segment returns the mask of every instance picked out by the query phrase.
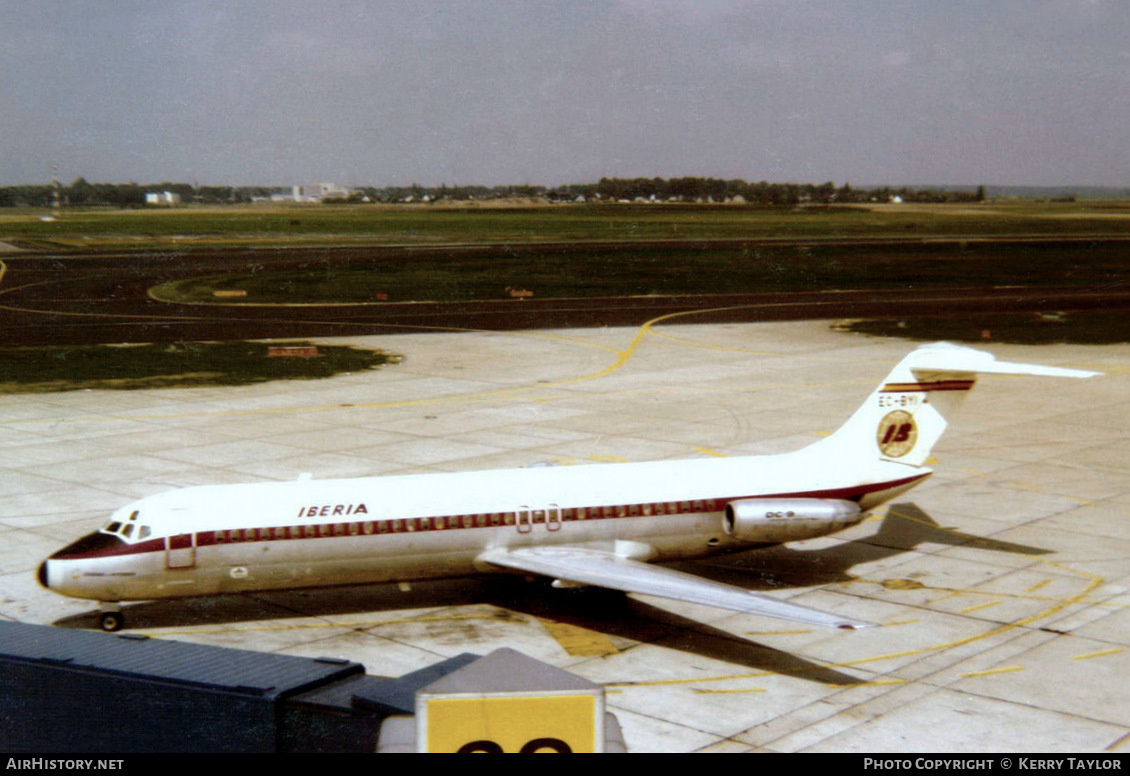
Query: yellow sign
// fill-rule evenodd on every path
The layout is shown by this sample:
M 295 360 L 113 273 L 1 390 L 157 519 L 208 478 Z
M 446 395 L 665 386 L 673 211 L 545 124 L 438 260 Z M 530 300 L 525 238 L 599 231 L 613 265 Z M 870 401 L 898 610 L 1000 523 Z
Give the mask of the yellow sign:
M 426 751 L 436 753 L 476 752 L 491 753 L 546 752 L 577 753 L 593 753 L 597 746 L 597 697 L 593 694 L 565 695 L 550 694 L 478 697 L 429 698 L 426 704 Z

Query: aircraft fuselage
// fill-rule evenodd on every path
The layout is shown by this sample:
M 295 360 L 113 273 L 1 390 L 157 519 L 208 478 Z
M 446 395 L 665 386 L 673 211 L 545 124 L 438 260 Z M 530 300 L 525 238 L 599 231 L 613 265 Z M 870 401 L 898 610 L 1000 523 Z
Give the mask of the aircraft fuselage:
M 833 483 L 815 490 L 754 488 L 753 481 L 780 468 L 779 456 L 525 469 L 481 472 L 188 488 L 139 500 L 116 512 L 107 527 L 52 555 L 39 571 L 44 586 L 69 596 L 104 601 L 126 601 L 275 589 L 389 582 L 461 576 L 491 571 L 475 560 L 487 549 L 552 545 L 582 546 L 649 561 L 681 560 L 831 534 L 862 521 L 865 511 L 924 479 L 930 472 L 896 467 L 877 482 Z M 835 499 L 861 504 L 861 511 L 824 520 L 782 515 L 771 518 L 762 535 L 736 538 L 727 531 L 722 515 L 728 503 L 768 497 L 783 499 Z M 778 472 L 776 483 L 787 486 L 785 472 Z

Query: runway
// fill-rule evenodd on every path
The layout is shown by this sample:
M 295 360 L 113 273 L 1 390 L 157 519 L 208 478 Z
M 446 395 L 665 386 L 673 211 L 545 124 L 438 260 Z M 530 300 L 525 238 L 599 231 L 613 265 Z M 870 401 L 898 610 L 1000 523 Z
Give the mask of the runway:
M 934 477 L 854 529 L 833 537 L 695 563 L 696 573 L 883 625 L 863 631 L 819 631 L 763 618 L 646 597 L 556 590 L 507 579 L 280 593 L 126 606 L 133 631 L 159 637 L 293 655 L 342 657 L 363 663 L 370 673 L 396 676 L 463 652 L 486 654 L 504 645 L 604 685 L 631 751 L 714 752 L 1125 752 L 1130 745 L 1130 702 L 1122 688 L 1130 665 L 1130 520 L 1130 346 L 988 346 L 999 358 L 1104 372 L 1085 382 L 1029 377 L 985 377 L 935 451 Z M 33 572 L 43 556 L 104 523 L 109 512 L 134 498 L 186 485 L 384 474 L 784 452 L 835 430 L 913 343 L 835 332 L 825 321 L 683 325 L 688 315 L 633 326 L 341 337 L 333 342 L 383 348 L 405 356 L 401 364 L 321 381 L 131 392 L 92 391 L 0 397 L 0 617 L 65 627 L 95 627 L 91 603 L 65 599 L 37 587 Z

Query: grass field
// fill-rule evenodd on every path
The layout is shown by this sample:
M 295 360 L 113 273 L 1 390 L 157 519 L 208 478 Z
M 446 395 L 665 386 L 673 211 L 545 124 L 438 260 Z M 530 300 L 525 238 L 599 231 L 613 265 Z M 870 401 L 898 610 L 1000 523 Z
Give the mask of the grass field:
M 230 342 L 226 343 L 181 343 L 176 345 L 88 346 L 26 348 L 0 348 L 0 394 L 53 392 L 86 389 L 120 389 L 124 390 L 212 385 L 242 385 L 281 379 L 318 379 L 341 373 L 373 369 L 388 363 L 397 363 L 400 357 L 387 353 L 342 346 L 318 346 L 316 355 L 308 357 L 270 356 L 270 345 L 258 342 Z M 299 347 L 310 345 L 302 342 L 284 344 Z
M 15 241 L 43 247 L 134 249 L 188 247 L 387 244 L 675 239 L 964 236 L 1026 234 L 1031 235 L 1130 234 L 1130 204 L 1111 200 L 1091 203 L 1006 202 L 977 205 L 890 205 L 781 209 L 728 205 L 568 205 L 513 207 L 484 207 L 341 205 L 243 206 L 124 211 L 108 210 L 66 211 L 56 220 L 44 220 L 45 211 L 0 211 L 0 241 Z
M 870 289 L 917 289 L 965 286 L 1041 285 L 1103 287 L 1121 281 L 1130 243 L 1096 242 L 1056 243 L 932 243 L 847 245 L 735 246 L 654 245 L 596 249 L 582 246 L 549 250 L 518 246 L 493 254 L 423 256 L 365 264 L 207 276 L 171 282 L 152 289 L 151 294 L 162 301 L 199 303 L 292 304 L 429 301 L 442 302 L 506 299 L 520 293 L 538 298 L 567 298 Z

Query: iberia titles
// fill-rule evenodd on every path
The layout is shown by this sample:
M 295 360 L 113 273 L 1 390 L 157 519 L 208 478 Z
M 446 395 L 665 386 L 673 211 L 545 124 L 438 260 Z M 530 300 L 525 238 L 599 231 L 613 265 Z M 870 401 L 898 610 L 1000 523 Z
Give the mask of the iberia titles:
M 369 514 L 364 502 L 359 504 L 347 504 L 306 506 L 300 508 L 297 517 L 301 518 L 304 517 L 310 518 L 315 517 L 332 517 L 362 514 Z

